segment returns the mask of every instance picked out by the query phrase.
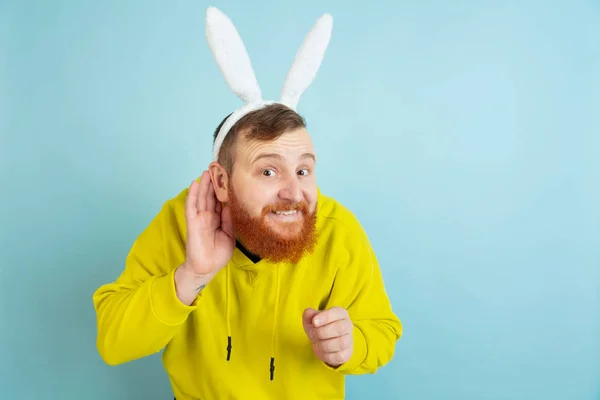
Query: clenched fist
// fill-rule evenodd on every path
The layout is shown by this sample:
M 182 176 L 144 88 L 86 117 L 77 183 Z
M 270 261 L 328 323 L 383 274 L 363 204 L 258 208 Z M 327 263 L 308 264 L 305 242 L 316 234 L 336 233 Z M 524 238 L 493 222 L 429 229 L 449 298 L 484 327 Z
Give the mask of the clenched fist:
M 303 314 L 303 325 L 305 332 L 312 344 L 314 352 L 318 359 L 335 368 L 347 362 L 351 357 L 353 353 L 353 324 L 346 310 L 340 307 L 333 307 L 324 311 L 320 311 L 310 308 L 305 310 Z

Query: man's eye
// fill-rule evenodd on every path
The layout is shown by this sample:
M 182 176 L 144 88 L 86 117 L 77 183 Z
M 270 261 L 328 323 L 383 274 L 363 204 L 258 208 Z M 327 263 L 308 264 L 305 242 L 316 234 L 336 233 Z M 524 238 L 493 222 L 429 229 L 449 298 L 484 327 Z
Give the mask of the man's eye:
M 274 175 L 274 171 L 270 169 L 266 170 L 264 170 L 263 169 L 262 174 L 265 176 L 269 177 Z
M 298 174 L 301 175 L 307 175 L 309 174 L 309 170 L 307 169 L 303 169 L 299 171 Z

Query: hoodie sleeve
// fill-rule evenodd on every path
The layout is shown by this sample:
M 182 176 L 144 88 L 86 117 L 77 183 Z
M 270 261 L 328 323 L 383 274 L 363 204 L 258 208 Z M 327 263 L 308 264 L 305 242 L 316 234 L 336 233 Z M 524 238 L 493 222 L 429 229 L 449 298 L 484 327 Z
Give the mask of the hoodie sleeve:
M 182 303 L 177 297 L 174 280 L 174 272 L 178 265 L 167 265 L 164 249 L 163 234 L 163 220 L 169 217 L 169 208 L 167 204 L 135 241 L 125 261 L 124 270 L 116 281 L 101 286 L 92 296 L 97 320 L 97 348 L 104 361 L 111 365 L 117 365 L 156 353 L 163 349 L 184 323 L 191 312 L 196 309 L 196 299 L 190 307 Z
M 347 254 L 345 260 L 339 268 L 335 280 L 327 308 L 338 306 L 346 309 L 354 326 L 353 332 L 354 350 L 351 359 L 337 368 L 333 368 L 325 364 L 327 368 L 346 374 L 359 374 L 374 373 L 381 367 L 387 364 L 393 358 L 396 343 L 402 335 L 402 324 L 393 311 L 385 287 L 377 259 L 366 235 L 360 226 L 356 229 L 351 231 L 355 232 L 357 237 L 351 238 L 347 246 Z

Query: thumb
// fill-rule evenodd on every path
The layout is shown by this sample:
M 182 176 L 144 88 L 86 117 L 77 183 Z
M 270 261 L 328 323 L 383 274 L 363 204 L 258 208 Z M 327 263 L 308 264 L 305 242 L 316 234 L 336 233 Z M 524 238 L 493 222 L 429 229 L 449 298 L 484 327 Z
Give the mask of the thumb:
M 308 308 L 304 310 L 302 318 L 303 326 L 306 334 L 310 337 L 310 332 L 313 327 L 313 325 L 312 321 L 315 315 L 319 313 L 319 311 L 312 308 Z

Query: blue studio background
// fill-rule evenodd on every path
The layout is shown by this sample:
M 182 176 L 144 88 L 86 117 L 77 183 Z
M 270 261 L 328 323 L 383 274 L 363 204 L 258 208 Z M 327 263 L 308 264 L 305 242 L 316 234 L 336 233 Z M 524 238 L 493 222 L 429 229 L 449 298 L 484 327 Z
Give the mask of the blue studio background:
M 221 1 L 213 3 L 232 18 L 245 42 L 265 97 L 276 98 L 298 46 L 318 16 L 329 11 L 334 17 L 333 37 L 318 77 L 300 101 L 299 110 L 306 117 L 319 153 L 319 187 L 351 208 L 365 225 L 380 260 L 389 294 L 405 329 L 393 361 L 374 376 L 348 377 L 347 399 L 428 399 L 598 400 L 600 391 L 600 1 L 370 1 Z M 204 39 L 205 1 L 4 1 L 0 7 L 0 172 L 0 279 L 0 399 L 169 399 L 172 393 L 158 355 L 116 367 L 104 365 L 95 348 L 95 317 L 91 298 L 97 287 L 118 277 L 131 244 L 166 200 L 179 192 L 210 163 L 212 131 L 221 119 L 241 103 L 227 88 Z

